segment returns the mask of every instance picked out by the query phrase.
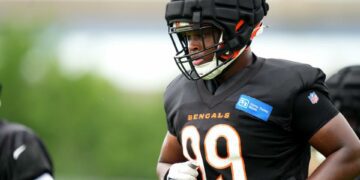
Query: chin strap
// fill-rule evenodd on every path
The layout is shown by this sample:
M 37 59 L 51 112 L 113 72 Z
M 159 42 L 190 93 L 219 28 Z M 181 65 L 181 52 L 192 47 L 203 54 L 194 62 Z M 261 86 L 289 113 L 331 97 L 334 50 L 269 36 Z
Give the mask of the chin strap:
M 231 54 L 226 55 L 226 54 L 219 57 L 225 59 L 225 61 L 218 59 L 215 54 L 213 58 L 210 62 L 208 62 L 194 67 L 196 71 L 200 77 L 205 76 L 201 78 L 205 80 L 210 80 L 214 78 L 223 72 L 224 69 L 226 68 L 236 60 L 248 47 L 249 46 L 246 46 L 241 49 L 236 51 L 235 51 Z M 264 27 L 262 23 L 259 23 L 254 29 L 251 35 L 250 40 L 253 40 L 255 37 L 263 32 Z M 221 34 L 220 41 L 222 41 L 223 34 Z M 226 60 L 226 59 L 230 59 L 231 60 Z
M 247 47 L 246 45 L 245 47 L 238 51 L 239 53 L 234 57 L 232 59 L 225 62 L 221 61 L 216 58 L 216 54 L 214 57 L 211 61 L 195 67 L 196 70 L 200 77 L 206 74 L 208 74 L 205 76 L 201 78 L 205 80 L 210 80 L 214 78 L 223 72 L 224 69 L 226 68 L 236 60 L 234 59 L 237 59 Z

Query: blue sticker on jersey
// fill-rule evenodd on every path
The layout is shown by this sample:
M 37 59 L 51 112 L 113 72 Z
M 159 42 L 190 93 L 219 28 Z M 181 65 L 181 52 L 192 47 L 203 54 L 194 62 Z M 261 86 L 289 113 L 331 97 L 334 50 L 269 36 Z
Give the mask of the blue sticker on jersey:
M 272 111 L 273 107 L 263 102 L 249 96 L 245 95 L 241 95 L 237 103 L 236 104 L 236 109 L 243 111 L 260 119 L 264 121 L 268 121 L 268 119 Z

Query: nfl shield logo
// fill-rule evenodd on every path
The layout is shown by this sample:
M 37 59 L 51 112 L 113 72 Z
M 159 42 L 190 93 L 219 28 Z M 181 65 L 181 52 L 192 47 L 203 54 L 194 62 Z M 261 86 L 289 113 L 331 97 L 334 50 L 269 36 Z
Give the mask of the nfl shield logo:
M 312 104 L 316 104 L 318 102 L 319 98 L 315 92 L 311 92 L 308 97 L 308 98 L 311 102 Z

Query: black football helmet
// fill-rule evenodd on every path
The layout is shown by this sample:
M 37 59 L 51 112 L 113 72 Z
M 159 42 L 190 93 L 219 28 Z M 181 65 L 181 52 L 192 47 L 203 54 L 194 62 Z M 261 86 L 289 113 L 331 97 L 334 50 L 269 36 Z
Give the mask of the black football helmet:
M 166 11 L 165 18 L 167 22 L 169 33 L 176 50 L 175 61 L 182 73 L 189 79 L 195 80 L 200 79 L 211 79 L 215 77 L 219 74 L 240 55 L 245 48 L 250 45 L 252 39 L 260 28 L 262 19 L 267 14 L 269 7 L 265 0 L 171 0 L 166 7 Z M 212 32 L 214 43 L 211 47 L 206 47 L 203 38 L 202 40 L 203 44 L 202 49 L 196 52 L 189 52 L 189 46 L 186 33 L 195 32 L 204 35 L 204 32 Z M 205 65 L 196 66 L 193 62 L 202 57 L 199 55 L 206 56 L 213 55 L 213 60 Z
M 332 76 L 326 81 L 326 85 L 328 86 L 330 95 L 335 105 L 340 111 L 347 119 L 357 135 L 360 139 L 360 65 L 356 66 L 352 66 L 346 67 L 342 69 L 338 72 Z

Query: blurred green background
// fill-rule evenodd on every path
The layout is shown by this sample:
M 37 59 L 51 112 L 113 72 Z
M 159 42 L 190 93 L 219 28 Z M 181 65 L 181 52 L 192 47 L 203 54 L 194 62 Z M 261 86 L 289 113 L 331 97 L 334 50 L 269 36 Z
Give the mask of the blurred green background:
M 0 116 L 29 126 L 43 139 L 53 159 L 57 179 L 156 179 L 155 170 L 160 148 L 166 131 L 166 124 L 162 101 L 162 96 L 167 84 L 179 73 L 173 61 L 174 50 L 168 37 L 166 24 L 163 16 L 167 0 L 47 0 L 43 1 L 11 0 L 0 0 L 0 81 L 3 85 L 1 100 Z M 360 56 L 358 52 L 360 41 L 358 18 L 360 14 L 360 2 L 356 0 L 321 0 L 309 1 L 269 0 L 271 10 L 265 20 L 265 24 L 271 26 L 253 42 L 253 49 L 258 56 L 289 59 L 310 64 L 321 68 L 330 75 L 345 66 L 360 63 Z
M 54 44 L 35 45 L 39 40 L 42 26 L 22 26 L 11 24 L 3 24 L 0 29 L 0 80 L 3 84 L 1 116 L 13 121 L 25 124 L 33 129 L 44 141 L 54 161 L 57 179 L 86 179 L 100 177 L 119 177 L 132 179 L 136 178 L 151 179 L 155 178 L 155 170 L 157 158 L 163 137 L 166 131 L 161 93 L 134 93 L 117 88 L 107 80 L 91 73 L 86 73 L 75 79 L 69 78 L 62 74 L 53 52 Z M 36 53 L 35 47 L 40 49 L 41 53 Z

